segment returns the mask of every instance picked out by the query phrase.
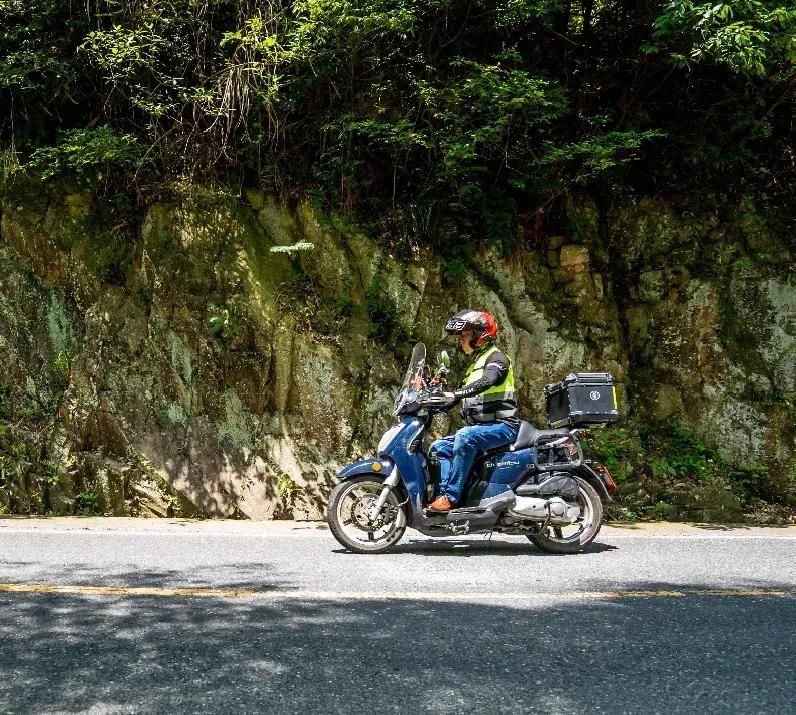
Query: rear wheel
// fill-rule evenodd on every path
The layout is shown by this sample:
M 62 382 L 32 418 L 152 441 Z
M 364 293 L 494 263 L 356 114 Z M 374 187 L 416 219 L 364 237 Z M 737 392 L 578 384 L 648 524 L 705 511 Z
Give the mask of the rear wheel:
M 537 547 L 550 553 L 565 554 L 572 554 L 578 552 L 595 538 L 601 528 L 603 516 L 603 508 L 601 499 L 595 489 L 580 477 L 574 477 L 578 484 L 579 490 L 578 502 L 580 507 L 581 513 L 577 521 L 570 525 L 562 526 L 549 526 L 542 532 L 527 536 Z
M 370 519 L 370 509 L 380 495 L 384 485 L 382 479 L 373 475 L 364 475 L 340 483 L 332 490 L 327 509 L 327 521 L 333 535 L 346 549 L 358 553 L 382 553 L 392 548 L 401 539 L 406 527 L 406 516 L 395 490 L 391 490 L 383 507 L 375 520 Z

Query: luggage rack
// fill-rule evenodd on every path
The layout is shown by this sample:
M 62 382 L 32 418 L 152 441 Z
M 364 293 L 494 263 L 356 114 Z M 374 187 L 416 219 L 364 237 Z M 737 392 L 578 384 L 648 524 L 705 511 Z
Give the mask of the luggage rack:
M 579 430 L 575 429 L 567 435 L 552 438 L 541 435 L 534 441 L 534 465 L 538 471 L 573 471 L 581 467 L 584 461 L 584 457 L 581 445 L 575 437 Z

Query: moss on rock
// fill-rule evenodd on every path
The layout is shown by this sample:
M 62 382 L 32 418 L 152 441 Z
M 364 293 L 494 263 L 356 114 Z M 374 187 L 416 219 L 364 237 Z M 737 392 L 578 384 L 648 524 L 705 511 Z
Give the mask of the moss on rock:
M 424 340 L 431 355 L 445 345 L 441 328 L 450 314 L 465 306 L 491 310 L 501 323 L 501 344 L 515 362 L 522 416 L 544 423 L 543 385 L 576 370 L 610 370 L 617 376 L 628 426 L 665 425 L 675 418 L 694 437 L 661 450 L 638 438 L 620 461 L 625 513 L 704 519 L 739 519 L 755 498 L 793 504 L 796 485 L 793 403 L 796 362 L 793 276 L 783 269 L 784 243 L 768 221 L 747 209 L 722 223 L 716 211 L 692 216 L 646 197 L 608 210 L 585 196 L 568 202 L 568 229 L 546 239 L 538 250 L 518 250 L 507 256 L 486 245 L 457 258 L 455 281 L 444 259 L 427 251 L 421 261 L 400 257 L 339 218 L 321 215 L 305 202 L 294 209 L 262 191 L 246 191 L 245 200 L 194 191 L 146 209 L 137 235 L 117 233 L 102 202 L 89 194 L 27 196 L 3 200 L 0 254 L 0 355 L 6 367 L 0 386 L 5 411 L 33 429 L 9 431 L 10 417 L 0 417 L 10 480 L 0 486 L 0 509 L 22 511 L 182 514 L 259 518 L 319 516 L 337 465 L 370 451 L 392 419 L 391 405 L 414 339 Z M 682 468 L 676 449 L 693 450 L 694 439 L 714 450 L 721 465 L 707 482 L 697 473 L 668 474 Z M 269 250 L 303 241 L 313 243 L 313 250 L 290 254 Z

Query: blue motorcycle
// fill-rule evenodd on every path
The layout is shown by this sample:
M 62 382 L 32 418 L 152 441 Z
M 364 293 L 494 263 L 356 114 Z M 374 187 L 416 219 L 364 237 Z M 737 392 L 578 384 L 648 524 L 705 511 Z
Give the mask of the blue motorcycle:
M 483 453 L 474 464 L 459 507 L 443 514 L 425 510 L 439 481 L 439 465 L 428 464 L 423 441 L 435 415 L 449 408 L 442 386 L 450 364 L 447 354 L 441 353 L 434 373 L 427 364 L 425 346 L 420 342 L 415 346 L 406 376 L 395 403 L 395 414 L 400 421 L 388 429 L 377 446 L 376 457 L 349 464 L 337 474 L 340 480 L 331 493 L 327 509 L 327 520 L 334 537 L 348 550 L 358 553 L 384 553 L 396 545 L 408 526 L 431 538 L 485 532 L 526 535 L 540 549 L 565 555 L 578 552 L 593 540 L 601 528 L 604 501 L 609 501 L 616 486 L 607 470 L 584 459 L 577 433 L 596 424 L 612 421 L 618 417 L 613 379 L 606 373 L 582 373 L 545 388 L 548 398 L 548 419 L 553 425 L 567 423 L 569 427 L 540 430 L 523 420 L 515 442 Z

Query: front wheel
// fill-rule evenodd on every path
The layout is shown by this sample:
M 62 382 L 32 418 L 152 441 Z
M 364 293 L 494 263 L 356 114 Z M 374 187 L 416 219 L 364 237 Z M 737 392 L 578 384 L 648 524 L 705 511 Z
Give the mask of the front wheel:
M 528 535 L 528 538 L 539 548 L 550 553 L 563 554 L 573 554 L 578 552 L 595 538 L 601 528 L 603 516 L 603 509 L 602 502 L 595 489 L 582 478 L 574 477 L 578 483 L 579 493 L 578 500 L 581 512 L 577 521 L 571 525 L 565 526 L 549 526 L 541 533 Z
M 384 486 L 383 480 L 373 475 L 364 475 L 340 483 L 332 490 L 327 509 L 327 521 L 333 535 L 345 548 L 356 553 L 383 553 L 392 548 L 401 538 L 406 528 L 406 516 L 395 490 L 391 490 L 384 505 L 375 521 L 370 519 L 370 508 L 379 496 Z

